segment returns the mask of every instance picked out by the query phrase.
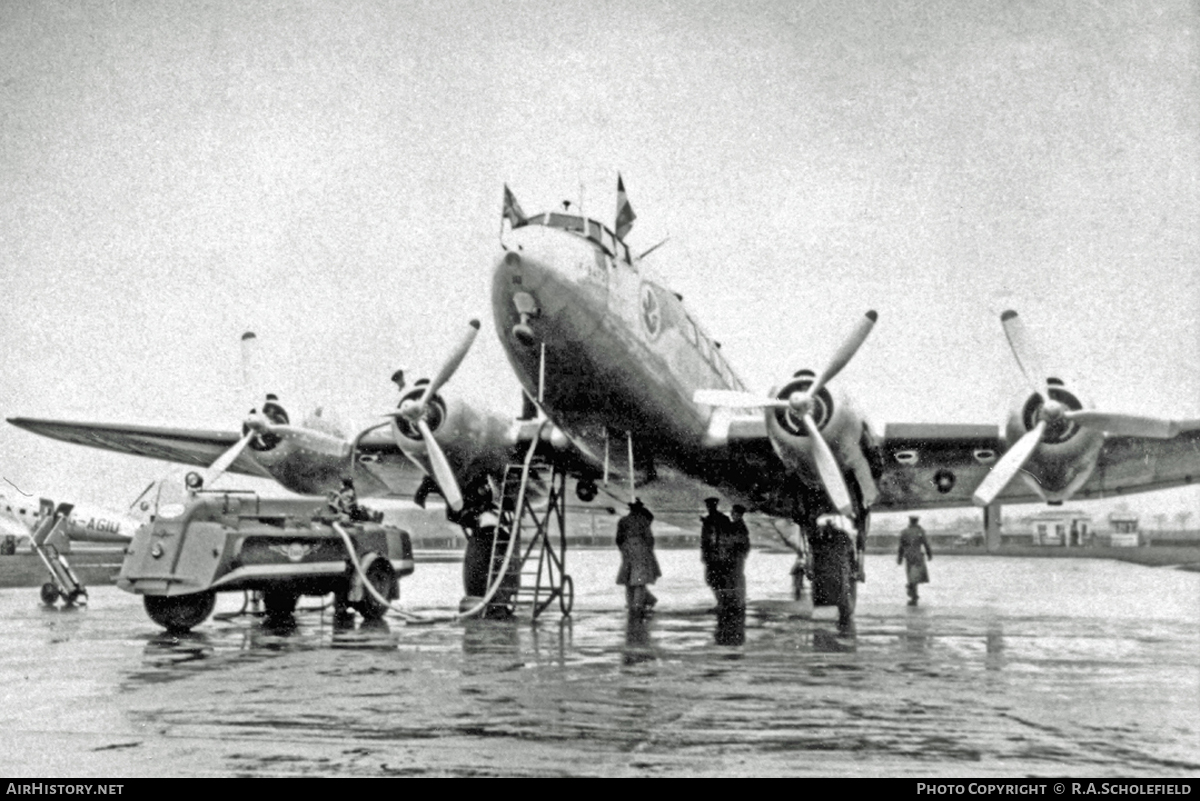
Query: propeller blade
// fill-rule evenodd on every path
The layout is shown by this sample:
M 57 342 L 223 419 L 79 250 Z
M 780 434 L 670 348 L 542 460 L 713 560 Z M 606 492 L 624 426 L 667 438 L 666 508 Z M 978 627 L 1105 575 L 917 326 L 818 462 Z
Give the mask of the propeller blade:
M 978 506 L 989 506 L 1018 473 L 1039 443 L 1046 426 L 1046 421 L 1039 421 L 1035 426 L 1017 441 L 996 463 L 975 491 L 973 499 Z
M 811 415 L 806 414 L 803 419 L 812 441 L 814 460 L 823 484 L 830 498 L 840 514 L 847 516 L 852 516 L 854 509 L 850 493 L 838 464 L 832 452 L 822 436 Z
M 420 400 L 422 409 L 427 402 L 453 375 L 465 357 L 479 331 L 480 323 L 478 319 L 471 319 L 469 323 L 469 329 L 445 363 L 436 376 L 426 388 Z
M 701 389 L 694 392 L 693 399 L 695 403 L 719 407 L 738 408 L 788 408 L 789 402 L 785 399 L 775 399 L 744 392 L 729 390 Z
M 258 340 L 254 332 L 248 330 L 241 336 L 240 350 L 241 360 L 243 401 L 252 407 L 256 407 L 261 401 L 264 393 L 261 384 L 261 373 L 259 361 L 259 347 Z
M 815 396 L 824 385 L 838 374 L 850 361 L 869 335 L 877 319 L 877 312 L 870 310 L 865 314 L 863 318 L 834 354 L 825 369 L 807 391 L 809 397 Z
M 1032 343 L 1032 339 L 1016 311 L 1007 309 L 1001 316 L 1001 324 L 1019 368 L 1034 391 L 1047 401 L 1051 399 L 1046 383 L 1047 373 Z
M 1118 435 L 1162 439 L 1171 439 L 1179 433 L 1179 425 L 1173 421 L 1132 415 L 1107 413 L 1091 410 L 1066 411 L 1064 417 L 1082 426 Z
M 204 475 L 204 487 L 208 487 L 228 469 L 243 451 L 250 441 L 258 432 L 251 430 L 220 456 L 212 463 Z
M 424 439 L 432 466 L 435 478 L 449 507 L 457 512 L 463 508 L 463 497 L 453 472 L 440 446 L 425 420 L 422 418 L 417 421 L 417 425 Z

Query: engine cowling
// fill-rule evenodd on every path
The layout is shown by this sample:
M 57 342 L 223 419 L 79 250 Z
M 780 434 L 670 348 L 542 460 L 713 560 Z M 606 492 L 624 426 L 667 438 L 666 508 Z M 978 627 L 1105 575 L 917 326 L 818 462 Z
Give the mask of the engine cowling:
M 856 502 L 872 503 L 876 492 L 861 446 L 864 419 L 847 394 L 825 385 L 810 397 L 806 409 L 820 436 L 829 447 L 847 484 L 857 484 Z M 781 460 L 807 482 L 815 484 L 822 479 L 818 463 L 820 445 L 815 442 L 806 425 L 803 412 L 789 406 L 765 409 L 767 430 L 774 450 Z M 814 371 L 802 370 L 770 394 L 778 400 L 787 401 L 799 393 L 806 394 L 816 379 Z
M 459 399 L 435 393 L 425 403 L 423 419 L 459 481 L 465 485 L 470 483 L 473 477 L 485 473 L 494 475 L 502 472 L 505 464 L 506 444 L 510 438 L 508 421 L 495 415 L 482 413 Z M 400 450 L 429 476 L 435 475 L 428 445 L 416 422 L 401 415 L 394 415 L 390 427 L 393 438 Z M 426 391 L 424 385 L 419 384 L 401 397 L 400 404 L 418 401 Z
M 1023 393 L 1015 400 L 1007 422 L 1005 433 L 1010 448 L 1042 421 L 1046 425 L 1037 446 L 1024 463 L 1020 474 L 1027 484 L 1046 502 L 1059 502 L 1067 499 L 1090 477 L 1096 466 L 1097 458 L 1104 441 L 1103 431 L 1083 426 L 1067 417 L 1064 413 L 1093 408 L 1066 387 L 1060 379 L 1049 377 L 1045 383 L 1052 402 L 1048 405 L 1041 393 Z

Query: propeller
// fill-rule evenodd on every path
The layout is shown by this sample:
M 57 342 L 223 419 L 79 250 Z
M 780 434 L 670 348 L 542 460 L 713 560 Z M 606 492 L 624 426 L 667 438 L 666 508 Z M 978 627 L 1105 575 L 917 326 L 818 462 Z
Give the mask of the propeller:
M 419 397 L 404 400 L 398 408 L 387 415 L 403 417 L 418 428 L 425 443 L 435 478 L 446 500 L 448 506 L 456 512 L 463 508 L 463 497 L 451 467 L 425 418 L 429 401 L 440 388 L 450 380 L 470 349 L 480 328 L 480 320 L 472 319 L 469 323 L 469 328 L 434 378 Z
M 708 405 L 741 408 L 787 409 L 792 416 L 802 421 L 813 445 L 813 459 L 824 488 L 839 513 L 848 516 L 853 514 L 852 497 L 843 477 L 842 470 L 812 415 L 816 396 L 851 360 L 870 334 L 878 316 L 875 310 L 867 312 L 854 329 L 833 354 L 823 370 L 805 390 L 796 390 L 786 398 L 764 398 L 745 392 L 726 390 L 697 390 L 692 397 L 695 402 Z
M 1064 423 L 1124 436 L 1169 439 L 1180 433 L 1178 422 L 1156 418 L 1071 408 L 1053 396 L 1049 375 L 1032 344 L 1032 338 L 1016 311 L 1007 310 L 1001 314 L 1001 324 L 1017 364 L 1032 389 L 1042 400 L 1037 423 L 1012 446 L 996 463 L 973 495 L 974 503 L 983 506 L 990 505 L 1025 465 L 1052 426 L 1060 427 Z
M 214 461 L 205 472 L 203 478 L 203 486 L 209 487 L 235 462 L 252 438 L 259 433 L 252 427 L 250 431 Z
M 243 420 L 243 427 L 246 432 L 236 443 L 220 455 L 204 472 L 202 486 L 208 487 L 227 471 L 245 449 L 255 438 L 272 433 L 272 420 L 256 408 Z M 264 395 L 260 392 L 261 366 L 259 359 L 259 345 L 256 333 L 247 330 L 241 337 L 240 344 L 243 395 L 246 402 L 252 405 L 259 405 L 261 397 L 267 399 L 261 403 L 263 411 L 269 403 L 278 406 L 273 395 Z

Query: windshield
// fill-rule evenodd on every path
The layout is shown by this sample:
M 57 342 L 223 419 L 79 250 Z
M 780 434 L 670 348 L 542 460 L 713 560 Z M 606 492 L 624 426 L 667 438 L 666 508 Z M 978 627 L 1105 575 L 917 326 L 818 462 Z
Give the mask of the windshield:
M 610 256 L 615 256 L 620 251 L 625 261 L 629 261 L 627 250 L 610 229 L 594 220 L 587 220 L 577 215 L 550 212 L 536 215 L 528 218 L 514 228 L 537 225 L 562 229 L 584 236 L 604 248 Z

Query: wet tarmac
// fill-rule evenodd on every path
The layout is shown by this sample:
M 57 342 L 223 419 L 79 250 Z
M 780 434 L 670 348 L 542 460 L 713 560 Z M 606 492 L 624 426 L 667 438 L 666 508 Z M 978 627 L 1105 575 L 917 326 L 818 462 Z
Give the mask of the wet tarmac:
M 659 611 L 645 624 L 627 621 L 613 552 L 584 550 L 568 554 L 577 592 L 573 617 L 547 613 L 540 621 L 368 625 L 335 631 L 328 611 L 300 610 L 289 625 L 268 625 L 256 617 L 211 619 L 185 638 L 163 634 L 143 613 L 139 599 L 110 586 L 92 587 L 90 608 L 67 611 L 40 607 L 36 588 L 0 589 L 0 752 L 9 777 L 500 775 L 580 775 L 1195 776 L 1200 760 L 1200 574 L 1106 561 L 956 557 L 935 558 L 920 607 L 906 607 L 901 569 L 885 557 L 870 557 L 854 630 L 838 632 L 833 608 L 809 611 L 786 600 L 790 556 L 755 552 L 748 561 L 749 610 L 745 618 L 716 619 L 694 551 L 660 551 Z M 458 599 L 459 564 L 423 564 L 402 587 L 404 605 L 426 615 L 449 612 Z M 221 596 L 217 612 L 238 610 L 241 595 Z

